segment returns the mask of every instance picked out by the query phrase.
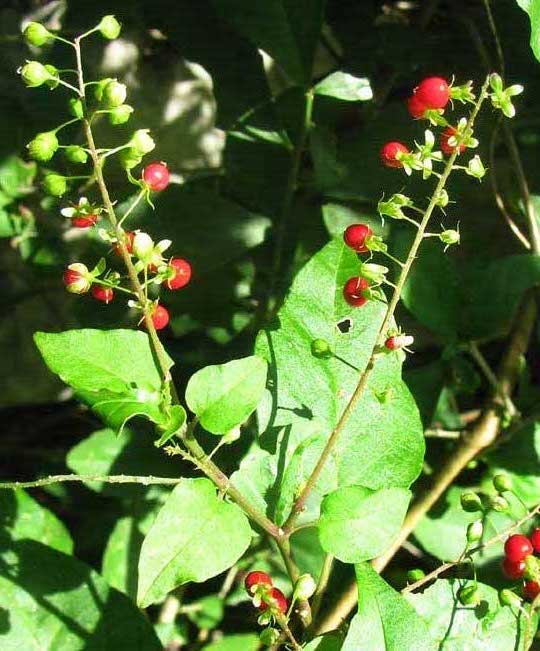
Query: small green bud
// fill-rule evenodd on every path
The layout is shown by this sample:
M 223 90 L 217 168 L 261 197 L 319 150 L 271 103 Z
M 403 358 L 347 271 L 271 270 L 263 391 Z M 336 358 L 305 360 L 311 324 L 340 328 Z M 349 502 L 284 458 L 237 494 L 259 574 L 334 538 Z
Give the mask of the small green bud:
M 103 89 L 101 100 L 102 105 L 108 108 L 116 108 L 123 104 L 127 95 L 127 89 L 125 85 L 115 80 L 108 83 Z
M 389 269 L 385 266 L 372 263 L 363 263 L 360 267 L 359 275 L 377 284 L 379 284 L 383 282 L 387 273 L 388 273 Z
M 477 606 L 481 600 L 477 585 L 473 584 L 474 585 L 464 586 L 459 589 L 457 594 L 459 602 L 463 605 L 468 605 Z
M 101 20 L 98 26 L 98 28 L 103 37 L 107 39 L 112 40 L 116 39 L 119 35 L 121 30 L 121 24 L 117 20 L 114 15 L 105 15 Z
M 130 145 L 138 152 L 142 155 L 146 154 L 152 151 L 155 147 L 155 142 L 149 134 L 149 129 L 138 129 L 133 135 L 130 141 Z
M 110 78 L 104 78 L 95 84 L 94 89 L 94 96 L 97 101 L 101 102 L 103 95 L 104 88 L 111 82 L 116 80 Z
M 88 154 L 85 149 L 76 145 L 72 145 L 67 147 L 64 151 L 66 157 L 69 161 L 74 163 L 83 164 L 87 162 L 88 158 Z
M 59 146 L 58 140 L 54 131 L 44 132 L 40 133 L 31 141 L 27 144 L 27 148 L 31 157 L 35 160 L 42 162 L 46 162 L 51 160 Z
M 503 512 L 508 510 L 509 504 L 507 500 L 503 497 L 499 495 L 490 497 L 490 507 L 494 510 L 498 512 Z
M 109 120 L 112 125 L 120 125 L 126 123 L 129 119 L 134 109 L 130 106 L 126 104 L 123 104 L 119 106 L 112 109 L 109 113 Z
M 460 235 L 459 231 L 453 229 L 449 229 L 440 233 L 439 236 L 440 240 L 447 245 L 459 244 L 460 240 Z
M 23 81 L 27 87 L 38 87 L 42 85 L 51 78 L 51 74 L 44 65 L 37 61 L 29 61 L 22 67 L 20 71 Z
M 320 338 L 314 339 L 311 343 L 311 352 L 314 357 L 323 358 L 327 358 L 332 356 L 332 353 L 330 345 L 325 339 Z
M 279 639 L 280 635 L 279 631 L 271 627 L 267 627 L 260 632 L 259 638 L 261 643 L 269 647 L 275 645 Z
M 498 474 L 493 477 L 493 484 L 495 488 L 498 492 L 512 492 L 512 482 L 511 478 L 507 475 L 503 474 Z
M 298 599 L 302 600 L 306 600 L 311 598 L 315 592 L 317 587 L 316 583 L 313 578 L 310 574 L 302 574 L 299 578 L 296 584 L 295 589 L 295 593 Z
M 481 520 L 476 520 L 468 525 L 467 530 L 467 539 L 468 543 L 473 543 L 477 542 L 482 538 L 483 532 L 483 524 Z
M 37 22 L 30 22 L 24 30 L 24 38 L 27 44 L 33 46 L 40 47 L 53 39 L 53 35 L 41 24 Z
M 486 173 L 486 169 L 483 164 L 482 161 L 478 155 L 475 155 L 469 162 L 467 167 L 465 171 L 468 175 L 478 179 L 482 179 Z
M 142 155 L 134 148 L 131 147 L 121 150 L 119 154 L 119 159 L 120 163 L 124 169 L 129 170 L 135 167 L 140 163 L 142 159 Z
M 71 98 L 69 101 L 69 111 L 72 116 L 82 120 L 84 116 L 84 108 L 83 104 L 81 100 L 76 98 Z
M 510 589 L 503 589 L 499 591 L 499 600 L 502 605 L 507 606 L 519 608 L 521 607 L 521 598 L 514 592 Z
M 444 189 L 439 192 L 439 193 L 437 197 L 435 205 L 436 205 L 443 208 L 447 206 L 449 202 L 449 196 L 446 190 Z
M 467 512 L 479 512 L 483 511 L 483 507 L 482 502 L 480 498 L 477 493 L 471 492 L 465 492 L 461 494 L 460 500 L 462 509 Z
M 407 579 L 408 583 L 414 583 L 424 578 L 425 576 L 425 572 L 418 568 L 414 568 L 416 569 L 409 570 L 407 573 Z
M 52 196 L 61 197 L 67 190 L 67 177 L 57 174 L 52 173 L 46 175 L 43 181 L 43 186 L 46 192 Z

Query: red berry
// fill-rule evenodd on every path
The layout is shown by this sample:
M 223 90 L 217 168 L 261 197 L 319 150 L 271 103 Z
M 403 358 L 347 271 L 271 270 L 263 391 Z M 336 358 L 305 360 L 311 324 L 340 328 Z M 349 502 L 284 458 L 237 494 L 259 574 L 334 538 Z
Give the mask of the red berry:
M 443 152 L 447 155 L 451 155 L 457 148 L 460 154 L 466 150 L 466 146 L 464 144 L 460 144 L 458 147 L 449 145 L 449 139 L 457 133 L 456 129 L 452 127 L 447 127 L 442 133 L 440 139 L 440 145 Z
M 148 165 L 144 168 L 142 177 L 149 189 L 156 192 L 164 190 L 169 184 L 170 178 L 170 174 L 166 164 L 162 162 L 156 162 Z
M 450 98 L 450 90 L 447 82 L 444 78 L 438 77 L 429 77 L 422 80 L 414 92 L 419 102 L 421 102 L 427 109 L 441 109 L 445 107 Z
M 540 528 L 536 528 L 532 533 L 530 537 L 530 540 L 535 553 L 540 553 Z
M 127 231 L 124 234 L 124 243 L 129 254 L 132 254 L 133 248 L 133 241 L 136 233 Z M 117 242 L 114 247 L 114 252 L 119 256 L 121 256 L 121 252 L 120 247 Z
M 168 325 L 170 318 L 169 312 L 165 307 L 161 305 L 157 305 L 151 317 L 153 323 L 156 330 L 160 330 L 164 328 Z
M 369 282 L 365 279 L 361 277 L 351 277 L 346 283 L 343 289 L 343 295 L 346 302 L 355 307 L 363 306 L 367 301 L 367 297 L 363 294 L 369 287 Z
M 63 280 L 67 290 L 71 293 L 80 294 L 86 293 L 90 289 L 92 282 L 91 276 L 87 267 L 81 263 L 73 263 L 64 271 Z
M 269 595 L 269 601 L 273 601 L 273 603 L 269 604 L 264 601 L 262 601 L 259 607 L 259 611 L 264 611 L 268 609 L 269 605 L 284 614 L 288 611 L 288 602 L 286 598 L 281 591 L 277 588 L 272 588 Z
M 407 106 L 409 114 L 415 119 L 423 118 L 425 112 L 427 108 L 420 100 L 416 95 L 412 95 L 407 101 Z
M 256 587 L 260 585 L 265 585 L 272 586 L 272 580 L 270 576 L 266 573 L 261 571 L 251 571 L 246 577 L 244 581 L 244 585 L 246 590 L 250 595 L 254 594 Z
M 343 237 L 345 244 L 360 254 L 368 251 L 368 247 L 366 245 L 366 241 L 372 234 L 372 230 L 367 224 L 353 224 L 344 231 Z
M 540 594 L 540 584 L 535 581 L 526 581 L 523 587 L 523 598 L 530 602 L 534 601 L 536 597 Z
M 112 288 L 100 286 L 101 285 L 93 285 L 91 290 L 92 294 L 95 299 L 105 303 L 105 304 L 109 304 L 113 300 L 114 296 L 114 292 Z
M 172 258 L 169 263 L 169 268 L 173 269 L 175 273 L 173 277 L 166 280 L 164 285 L 171 290 L 176 290 L 184 287 L 189 283 L 191 276 L 191 266 L 187 261 L 181 258 Z
M 88 228 L 94 225 L 98 221 L 98 216 L 94 214 L 89 215 L 83 215 L 75 216 L 71 218 L 71 226 L 78 228 Z
M 522 577 L 524 573 L 526 568 L 526 564 L 524 560 L 513 561 L 506 557 L 502 563 L 502 570 L 506 577 L 513 580 L 518 579 Z
M 400 335 L 395 335 L 387 338 L 384 345 L 387 349 L 393 351 L 401 349 L 411 345 L 414 343 L 414 339 L 411 335 L 402 334 Z
M 396 159 L 396 155 L 399 153 L 409 153 L 409 149 L 402 143 L 396 141 L 392 141 L 385 144 L 380 151 L 380 156 L 382 161 L 385 166 L 393 168 L 398 168 L 404 166 L 401 161 Z
M 533 553 L 533 546 L 528 538 L 521 534 L 514 534 L 507 539 L 504 546 L 505 554 L 507 559 L 514 562 L 523 561 L 525 558 Z

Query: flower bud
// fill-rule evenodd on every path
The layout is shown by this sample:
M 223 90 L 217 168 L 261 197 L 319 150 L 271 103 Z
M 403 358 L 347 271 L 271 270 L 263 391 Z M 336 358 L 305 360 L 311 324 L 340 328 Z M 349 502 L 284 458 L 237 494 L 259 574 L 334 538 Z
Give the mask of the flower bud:
M 509 504 L 507 500 L 503 497 L 499 495 L 490 497 L 490 508 L 498 512 L 503 512 L 508 510 Z
M 453 229 L 449 229 L 440 233 L 439 236 L 440 240 L 447 245 L 459 244 L 460 240 L 460 236 L 459 231 Z
M 109 122 L 113 125 L 120 125 L 126 123 L 129 119 L 134 109 L 130 106 L 126 104 L 123 104 L 119 106 L 112 109 L 109 113 Z
M 408 583 L 414 583 L 424 578 L 425 577 L 425 573 L 422 569 L 416 568 L 415 569 L 409 570 L 407 573 L 407 579 Z
M 64 151 L 66 158 L 71 162 L 75 163 L 82 164 L 86 163 L 88 158 L 88 154 L 84 148 L 80 146 L 76 145 L 69 145 Z
M 511 478 L 507 475 L 503 474 L 498 474 L 494 476 L 492 481 L 495 488 L 498 492 L 512 492 L 512 482 Z
M 87 293 L 92 284 L 92 277 L 86 265 L 79 263 L 74 263 L 69 265 L 63 276 L 67 291 L 71 293 L 80 294 Z
M 121 24 L 117 20 L 114 15 L 105 15 L 101 20 L 98 26 L 98 29 L 103 37 L 109 40 L 114 40 L 119 36 L 121 29 Z
M 446 190 L 444 189 L 439 192 L 435 204 L 436 205 L 443 208 L 447 206 L 449 202 L 449 196 Z
M 20 72 L 24 83 L 28 87 L 38 87 L 44 84 L 52 76 L 44 65 L 37 61 L 29 61 L 22 68 Z
M 31 141 L 27 144 L 27 148 L 31 157 L 35 160 L 42 162 L 46 162 L 50 160 L 58 149 L 59 145 L 56 135 L 53 131 L 45 132 L 40 133 Z
M 465 171 L 469 175 L 476 178 L 480 179 L 484 177 L 486 170 L 479 156 L 475 155 L 469 162 L 467 167 Z
M 130 145 L 141 155 L 147 154 L 155 148 L 155 142 L 149 134 L 149 129 L 138 129 L 133 135 L 130 141 Z
M 295 587 L 295 591 L 296 597 L 300 600 L 306 600 L 310 598 L 315 593 L 316 589 L 316 583 L 313 578 L 310 574 L 304 574 L 299 577 Z
M 326 340 L 321 338 L 316 338 L 311 343 L 311 352 L 314 357 L 323 358 L 327 358 L 332 356 L 332 353 L 330 345 Z
M 377 284 L 379 284 L 383 282 L 387 273 L 388 273 L 389 269 L 385 266 L 372 263 L 363 263 L 360 267 L 359 275 L 364 278 Z
M 47 193 L 53 196 L 59 197 L 63 195 L 67 190 L 67 178 L 64 176 L 52 173 L 46 175 L 43 181 L 43 187 Z
M 482 538 L 483 532 L 483 524 L 481 520 L 477 520 L 469 524 L 467 528 L 467 535 L 466 533 L 468 543 L 473 543 L 477 542 Z
M 460 500 L 462 509 L 467 512 L 479 512 L 483 511 L 483 506 L 480 498 L 477 493 L 469 492 L 465 492 L 461 494 Z
M 502 605 L 507 606 L 519 608 L 521 607 L 521 598 L 514 592 L 510 589 L 502 589 L 499 593 L 499 600 Z
M 477 585 L 468 585 L 470 586 L 465 586 L 459 589 L 457 594 L 459 602 L 463 605 L 470 605 L 477 606 L 480 602 L 481 598 L 478 590 Z
M 154 251 L 154 243 L 151 237 L 147 233 L 141 232 L 137 232 L 133 240 L 133 254 L 143 262 L 149 262 L 150 258 L 151 258 Z
M 69 111 L 72 116 L 82 120 L 84 116 L 84 108 L 83 104 L 81 100 L 76 98 L 70 98 L 69 103 Z
M 104 78 L 95 84 L 94 91 L 94 96 L 97 101 L 101 102 L 103 95 L 104 88 L 111 82 L 116 80 L 110 78 Z
M 134 148 L 131 147 L 121 150 L 119 154 L 119 159 L 120 163 L 125 170 L 130 170 L 140 164 L 142 159 L 142 155 Z
M 104 86 L 101 99 L 102 105 L 108 108 L 116 108 L 123 104 L 127 95 L 127 89 L 125 85 L 115 80 L 112 80 Z
M 53 35 L 41 24 L 37 22 L 30 22 L 24 30 L 24 38 L 27 44 L 33 46 L 40 47 L 53 39 Z

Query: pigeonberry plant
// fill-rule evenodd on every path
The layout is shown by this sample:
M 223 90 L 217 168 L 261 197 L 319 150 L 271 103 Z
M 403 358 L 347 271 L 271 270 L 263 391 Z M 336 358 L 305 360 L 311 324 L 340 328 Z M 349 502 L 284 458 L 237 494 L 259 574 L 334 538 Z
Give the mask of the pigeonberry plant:
M 349 198 L 336 143 L 322 125 L 326 100 L 353 103 L 373 99 L 367 80 L 333 69 L 315 83 L 303 57 L 281 57 L 264 44 L 292 82 L 280 111 L 301 105 L 300 118 L 268 131 L 265 112 L 277 103 L 268 100 L 236 119 L 227 133 L 231 149 L 260 141 L 289 155 L 289 176 L 272 223 L 253 213 L 249 219 L 270 228 L 273 251 L 260 279 L 245 261 L 237 264 L 252 281 L 236 286 L 235 298 L 249 313 L 250 346 L 192 371 L 193 350 L 178 350 L 173 335 L 194 329 L 188 306 L 194 291 L 209 291 L 202 301 L 210 306 L 226 289 L 228 278 L 222 271 L 204 285 L 207 269 L 181 236 L 182 228 L 167 232 L 163 225 L 186 218 L 173 192 L 187 184 L 183 171 L 157 154 L 162 135 L 144 124 L 129 78 L 95 75 L 85 56 L 94 48 L 120 43 L 123 27 L 115 15 L 107 15 L 75 35 L 35 21 L 25 25 L 22 36 L 31 53 L 17 70 L 26 92 L 56 97 L 65 114 L 45 113 L 43 129 L 29 140 L 21 174 L 40 189 L 35 212 L 46 208 L 62 236 L 65 265 L 50 282 L 66 291 L 73 309 L 103 315 L 102 327 L 58 327 L 33 333 L 37 351 L 72 399 L 103 425 L 69 450 L 65 463 L 73 473 L 1 483 L 0 646 L 10 649 L 207 649 L 213 651 L 271 649 L 366 651 L 533 648 L 540 604 L 540 503 L 522 499 L 523 489 L 501 461 L 516 429 L 527 427 L 511 395 L 534 319 L 534 298 L 523 308 L 532 311 L 504 359 L 502 376 L 495 375 L 479 348 L 484 317 L 470 288 L 479 269 L 452 276 L 440 291 L 431 291 L 430 275 L 447 266 L 467 233 L 466 208 L 456 205 L 463 192 L 473 195 L 492 171 L 496 142 L 482 144 L 488 124 L 506 130 L 523 86 L 507 83 L 501 66 L 475 82 L 428 72 L 399 97 L 401 121 L 372 140 L 359 165 L 378 170 L 383 181 L 367 218 L 334 203 L 325 206 L 330 240 L 299 261 L 288 251 L 287 230 L 298 196 L 313 190 L 306 212 L 321 189 L 331 187 L 335 201 Z M 478 368 L 490 389 L 488 405 L 448 461 L 426 453 L 425 412 L 432 410 L 446 435 L 453 394 L 442 393 L 428 409 L 402 378 L 403 363 L 417 352 L 417 330 L 406 315 L 438 309 L 449 292 L 463 291 L 463 315 L 451 313 L 436 334 L 446 336 L 443 361 L 457 387 L 473 383 Z M 87 489 L 120 505 L 112 520 L 100 573 L 73 556 L 73 541 L 61 522 L 25 491 L 37 487 L 60 492 L 67 482 L 83 482 Z M 219 202 L 192 219 L 201 221 L 200 249 L 211 247 L 213 259 L 227 256 L 223 246 L 212 246 L 218 221 L 212 213 Z M 254 158 L 255 190 L 232 189 L 248 207 L 262 194 L 276 200 Z M 232 22 L 241 32 L 268 9 L 238 1 Z M 9 224 L 21 253 L 38 228 L 32 210 L 29 219 Z M 461 471 L 471 472 L 486 449 L 492 463 L 464 487 L 452 484 Z M 380 575 L 400 548 L 413 556 L 394 574 Z M 427 515 L 443 494 L 449 505 L 439 524 Z M 536 221 L 530 221 L 529 248 L 540 255 Z M 441 367 L 419 380 L 428 396 Z M 270 3 L 289 17 L 297 10 L 289 3 Z M 233 239 L 257 237 L 231 225 Z M 521 209 L 529 215 L 532 198 L 525 190 Z M 485 566 L 496 558 L 496 569 L 486 581 Z M 55 65 L 58 49 L 70 67 Z M 483 279 L 490 287 L 497 267 Z M 228 3 L 215 2 L 220 17 Z M 151 38 L 167 40 L 156 27 Z M 532 392 L 523 378 L 521 393 Z

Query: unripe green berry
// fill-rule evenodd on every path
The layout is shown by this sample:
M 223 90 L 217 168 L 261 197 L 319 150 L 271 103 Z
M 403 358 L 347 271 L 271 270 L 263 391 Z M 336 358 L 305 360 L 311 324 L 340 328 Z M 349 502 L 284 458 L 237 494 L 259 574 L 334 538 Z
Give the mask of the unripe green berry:
M 498 512 L 503 512 L 509 509 L 509 505 L 508 501 L 503 497 L 499 495 L 490 497 L 490 507 L 494 510 Z
M 511 478 L 507 475 L 503 474 L 498 474 L 493 477 L 493 484 L 495 488 L 498 492 L 512 492 L 512 482 Z
M 80 146 L 76 145 L 69 145 L 64 151 L 66 157 L 69 161 L 74 163 L 83 164 L 87 162 L 88 158 L 88 154 L 85 149 Z
M 45 84 L 51 91 L 57 88 L 59 84 L 59 78 L 60 80 L 58 69 L 54 66 L 49 64 L 45 64 L 45 69 L 50 73 L 50 79 L 46 80 Z
M 280 635 L 279 631 L 271 627 L 267 627 L 261 631 L 259 638 L 262 644 L 269 647 L 275 645 L 279 639 Z
M 37 22 L 30 22 L 24 30 L 24 38 L 27 44 L 38 47 L 40 47 L 45 44 L 53 38 L 53 35 L 41 24 Z
M 329 343 L 323 339 L 319 338 L 315 339 L 311 342 L 311 352 L 313 356 L 320 358 L 327 358 L 332 356 L 332 352 Z
M 457 594 L 459 602 L 463 605 L 471 605 L 475 606 L 479 604 L 481 600 L 477 585 L 468 585 L 470 586 L 465 586 L 459 589 Z
M 483 506 L 480 497 L 476 493 L 472 492 L 465 492 L 461 494 L 460 500 L 462 509 L 467 512 L 478 512 L 483 511 Z
M 519 608 L 521 607 L 521 598 L 514 592 L 510 589 L 502 589 L 499 593 L 499 600 L 502 605 L 514 607 Z
M 54 131 L 44 132 L 40 133 L 31 141 L 27 144 L 27 148 L 31 157 L 35 160 L 42 162 L 46 162 L 51 160 L 59 146 L 58 140 Z
M 439 233 L 439 237 L 442 242 L 448 245 L 458 244 L 460 241 L 460 235 L 459 231 L 453 229 L 449 229 Z
M 84 107 L 83 103 L 80 99 L 74 98 L 69 99 L 69 111 L 72 116 L 82 120 L 84 116 Z
M 147 154 L 152 151 L 155 147 L 155 142 L 149 134 L 149 129 L 138 129 L 133 135 L 130 141 L 130 145 L 141 155 Z
M 481 520 L 477 520 L 469 524 L 467 528 L 467 542 L 472 543 L 478 542 L 482 538 L 483 532 L 483 524 Z
M 43 186 L 46 192 L 52 196 L 61 197 L 67 190 L 67 178 L 64 176 L 52 173 L 46 175 L 43 181 Z
M 126 104 L 123 104 L 119 106 L 112 109 L 109 113 L 109 120 L 112 125 L 120 125 L 126 123 L 129 119 L 134 109 L 130 106 Z
M 305 600 L 310 599 L 315 592 L 317 585 L 313 578 L 310 574 L 302 574 L 299 578 L 296 584 L 295 589 L 295 594 L 299 600 Z
M 116 80 L 109 78 L 104 78 L 94 85 L 94 96 L 97 101 L 101 102 L 103 95 L 104 88 L 111 82 Z
M 115 80 L 108 83 L 103 89 L 101 100 L 102 105 L 108 108 L 116 108 L 123 104 L 127 95 L 127 89 L 125 85 Z
M 119 159 L 120 163 L 124 169 L 129 170 L 135 167 L 140 163 L 142 159 L 142 155 L 134 148 L 130 147 L 122 150 L 119 154 Z
M 116 39 L 119 35 L 121 30 L 121 24 L 117 20 L 114 15 L 105 15 L 101 20 L 98 26 L 98 28 L 103 37 L 107 39 L 112 40 Z
M 28 61 L 22 68 L 20 72 L 24 83 L 28 87 L 38 87 L 44 84 L 52 76 L 44 65 L 37 61 Z
M 424 578 L 425 576 L 425 572 L 419 568 L 414 568 L 416 569 L 409 570 L 407 573 L 407 579 L 408 583 L 414 583 Z

